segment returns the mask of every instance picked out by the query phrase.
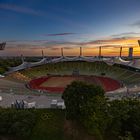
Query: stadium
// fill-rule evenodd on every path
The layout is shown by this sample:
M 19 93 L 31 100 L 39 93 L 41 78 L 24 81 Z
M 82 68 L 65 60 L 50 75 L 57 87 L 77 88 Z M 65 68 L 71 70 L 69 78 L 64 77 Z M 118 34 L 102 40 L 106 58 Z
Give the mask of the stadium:
M 61 0 L 0 0 L 0 57 L 0 140 L 140 140 L 140 0 Z
M 135 59 L 130 61 L 122 60 L 121 55 L 118 57 L 102 58 L 100 54 L 101 50 L 99 50 L 99 57 L 88 57 L 82 56 L 82 49 L 80 46 L 80 55 L 78 56 L 72 57 L 68 57 L 63 55 L 63 49 L 61 49 L 61 52 L 62 56 L 58 57 L 48 58 L 50 57 L 43 57 L 40 61 L 36 62 L 25 62 L 22 56 L 21 60 L 22 58 L 22 64 L 18 65 L 19 66 L 9 68 L 9 71 L 5 73 L 7 79 L 16 81 L 24 83 L 26 90 L 31 91 L 35 91 L 43 93 L 52 94 L 58 93 L 62 94 L 65 89 L 71 82 L 76 80 L 80 81 L 84 81 L 90 84 L 94 84 L 97 85 L 102 86 L 106 93 L 113 93 L 113 94 L 121 92 L 128 92 L 128 89 L 130 89 L 129 91 L 137 92 L 139 91 L 140 73 L 139 71 L 140 67 L 140 61 L 139 59 Z

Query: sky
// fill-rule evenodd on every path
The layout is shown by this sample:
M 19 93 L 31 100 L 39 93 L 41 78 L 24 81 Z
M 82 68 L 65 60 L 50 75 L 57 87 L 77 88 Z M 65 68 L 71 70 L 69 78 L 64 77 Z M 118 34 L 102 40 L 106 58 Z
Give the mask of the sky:
M 124 47 L 123 48 L 123 55 L 128 55 L 128 47 L 134 47 L 134 55 L 140 55 L 140 48 L 138 45 L 137 40 L 140 39 L 140 0 L 0 0 L 0 42 L 6 41 L 7 43 L 6 47 L 4 51 L 0 51 L 0 56 L 19 56 L 22 54 L 26 56 L 37 56 L 41 55 L 41 51 L 43 50 L 46 56 L 49 55 L 60 55 L 60 51 L 63 46 L 64 50 L 64 55 L 79 55 L 79 47 L 83 47 L 83 55 L 98 55 L 98 47 L 102 45 L 102 55 L 118 55 L 120 46 Z

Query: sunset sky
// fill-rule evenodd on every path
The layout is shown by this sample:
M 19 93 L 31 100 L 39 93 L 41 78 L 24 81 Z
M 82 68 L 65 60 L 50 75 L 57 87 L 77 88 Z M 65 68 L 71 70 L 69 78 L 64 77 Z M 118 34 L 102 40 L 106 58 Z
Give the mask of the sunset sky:
M 102 45 L 102 55 L 119 55 L 119 49 L 121 45 L 123 48 L 123 55 L 128 55 L 128 47 L 134 47 L 134 54 L 140 57 L 140 48 L 138 45 L 137 40 L 140 39 L 140 0 L 0 0 L 0 42 L 6 41 L 7 43 L 5 51 L 0 51 L 0 56 L 19 56 L 22 54 L 26 56 L 37 56 L 41 55 L 41 50 L 44 50 L 45 55 L 60 55 L 60 48 L 64 47 L 64 55 L 79 55 L 79 47 L 83 47 L 83 55 L 98 55 L 98 47 Z

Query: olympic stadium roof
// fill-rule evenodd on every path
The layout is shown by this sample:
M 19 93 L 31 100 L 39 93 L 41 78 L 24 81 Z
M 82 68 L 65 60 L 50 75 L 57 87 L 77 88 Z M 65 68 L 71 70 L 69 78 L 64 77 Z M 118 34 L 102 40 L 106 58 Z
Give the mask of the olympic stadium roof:
M 132 67 L 135 68 L 136 68 L 140 69 L 140 59 L 130 61 L 126 61 L 121 58 L 122 57 L 106 58 L 98 58 L 92 57 L 78 56 L 74 57 L 60 56 L 62 57 L 54 58 L 53 58 L 49 60 L 46 58 L 41 58 L 43 59 L 37 62 L 27 62 L 23 61 L 22 64 L 21 64 L 18 66 L 9 68 L 9 72 L 8 70 L 7 74 L 10 73 L 25 69 L 30 68 L 37 66 L 39 66 L 50 63 L 66 62 L 73 61 L 73 62 L 76 61 L 80 61 L 91 62 L 102 61 L 108 64 L 108 65 L 119 64 Z

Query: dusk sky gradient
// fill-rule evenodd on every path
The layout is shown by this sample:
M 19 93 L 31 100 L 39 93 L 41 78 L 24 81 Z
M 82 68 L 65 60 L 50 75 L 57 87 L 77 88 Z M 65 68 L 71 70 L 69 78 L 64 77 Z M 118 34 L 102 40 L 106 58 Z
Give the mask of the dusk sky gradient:
M 35 55 L 41 55 L 41 50 L 43 49 L 46 55 L 60 55 L 60 48 L 64 46 L 66 55 L 78 55 L 79 47 L 83 47 L 84 51 L 84 55 L 97 55 L 98 50 L 98 46 L 104 46 L 103 53 L 105 55 L 118 55 L 120 45 L 123 46 L 123 54 L 127 55 L 127 51 L 130 46 L 134 47 L 134 51 L 135 55 L 140 55 L 140 47 L 138 47 L 137 39 L 140 39 L 140 0 L 0 0 L 0 42 L 6 41 L 7 45 L 5 50 L 0 52 L 0 56 L 12 55 L 21 55 L 21 54 L 30 56 Z

